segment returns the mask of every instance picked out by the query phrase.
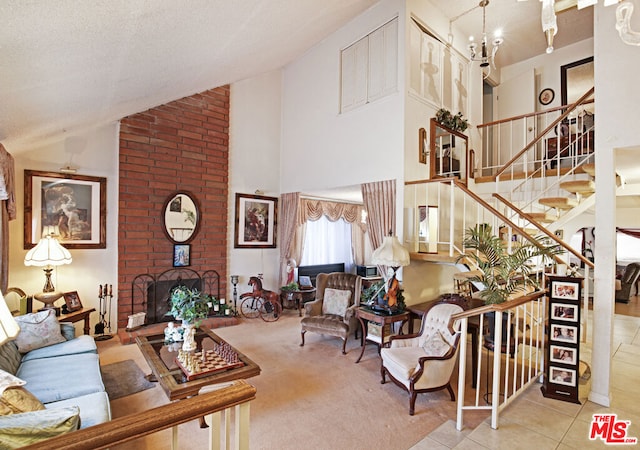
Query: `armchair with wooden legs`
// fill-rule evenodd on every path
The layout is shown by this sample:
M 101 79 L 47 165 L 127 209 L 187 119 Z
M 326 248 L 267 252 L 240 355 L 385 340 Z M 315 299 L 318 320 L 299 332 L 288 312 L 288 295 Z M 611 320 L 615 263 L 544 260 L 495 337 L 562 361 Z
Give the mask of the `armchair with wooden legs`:
M 451 397 L 451 401 L 455 401 L 455 394 L 449 382 L 454 369 L 458 352 L 459 336 L 459 322 L 451 323 L 451 316 L 464 310 L 459 304 L 442 302 L 435 305 L 424 315 L 419 333 L 391 336 L 390 347 L 381 349 L 381 383 L 384 384 L 386 375 L 396 384 L 409 393 L 409 414 L 414 415 L 417 394 L 421 393 L 447 389 Z

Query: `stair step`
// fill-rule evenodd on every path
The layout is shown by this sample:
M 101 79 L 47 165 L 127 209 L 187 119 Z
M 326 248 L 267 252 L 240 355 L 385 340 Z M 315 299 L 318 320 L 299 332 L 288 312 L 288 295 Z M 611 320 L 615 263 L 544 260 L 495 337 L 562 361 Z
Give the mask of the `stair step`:
M 543 212 L 535 212 L 531 213 L 526 214 L 534 220 L 540 223 L 550 223 L 557 219 L 556 218 L 556 217 L 547 213 Z
M 595 177 L 595 163 L 588 163 L 582 165 L 582 170 L 586 173 L 594 177 Z
M 538 200 L 538 203 L 545 206 L 562 210 L 567 210 L 572 208 L 578 205 L 578 201 L 576 199 L 565 197 L 550 197 L 546 198 L 542 198 Z
M 595 192 L 595 183 L 591 180 L 574 180 L 572 181 L 566 181 L 560 183 L 560 188 L 568 191 L 572 193 L 579 193 L 583 195 L 587 195 L 591 194 Z

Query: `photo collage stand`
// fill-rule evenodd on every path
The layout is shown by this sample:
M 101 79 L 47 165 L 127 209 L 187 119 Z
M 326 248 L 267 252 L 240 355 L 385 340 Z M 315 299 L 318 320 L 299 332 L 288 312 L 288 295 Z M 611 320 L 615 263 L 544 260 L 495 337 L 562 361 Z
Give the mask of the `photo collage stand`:
M 579 404 L 578 395 L 579 369 L 580 315 L 580 301 L 582 282 L 582 278 L 555 276 L 548 276 L 549 304 L 549 338 L 546 353 L 546 370 L 545 379 L 541 391 L 545 397 L 556 399 Z

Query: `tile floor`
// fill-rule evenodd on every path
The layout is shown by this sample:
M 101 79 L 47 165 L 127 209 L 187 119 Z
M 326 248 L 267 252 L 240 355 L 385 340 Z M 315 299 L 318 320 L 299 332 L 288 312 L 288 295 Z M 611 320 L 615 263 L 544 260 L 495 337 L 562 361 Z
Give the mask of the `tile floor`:
M 612 406 L 607 408 L 589 401 L 590 380 L 582 380 L 579 388 L 581 405 L 546 398 L 541 395 L 539 384 L 532 385 L 501 414 L 498 431 L 491 429 L 489 418 L 474 430 L 466 429 L 458 433 L 454 421 L 446 422 L 415 446 L 411 450 L 466 449 L 556 449 L 560 450 L 577 449 L 596 449 L 609 447 L 600 439 L 589 441 L 589 432 L 592 415 L 596 413 L 617 414 L 618 420 L 630 421 L 627 437 L 640 437 L 640 387 L 638 383 L 640 376 L 640 317 L 616 315 L 614 327 L 614 349 L 612 377 Z M 591 351 L 588 345 L 582 344 L 580 359 L 591 365 Z

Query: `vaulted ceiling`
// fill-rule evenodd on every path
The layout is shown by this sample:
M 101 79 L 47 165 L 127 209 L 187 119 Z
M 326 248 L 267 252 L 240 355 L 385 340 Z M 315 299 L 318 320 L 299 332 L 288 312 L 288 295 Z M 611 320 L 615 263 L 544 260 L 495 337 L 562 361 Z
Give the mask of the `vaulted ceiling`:
M 0 29 L 0 140 L 14 153 L 30 143 L 58 136 L 64 131 L 74 133 L 99 123 L 106 123 L 166 102 L 282 67 L 374 4 L 376 0 L 96 0 L 3 0 L 0 4 L 3 25 Z M 491 0 L 487 8 L 487 30 L 499 25 L 504 28 L 505 43 L 499 54 L 498 65 L 505 65 L 543 52 L 545 45 L 540 25 L 540 1 Z M 557 47 L 589 37 L 594 27 L 583 24 L 592 7 L 586 13 L 566 12 L 567 23 L 559 16 L 559 31 L 556 41 Z M 455 17 L 477 5 L 477 0 L 431 0 L 449 17 Z M 481 9 L 477 8 L 455 21 L 456 26 L 477 36 L 481 27 Z

